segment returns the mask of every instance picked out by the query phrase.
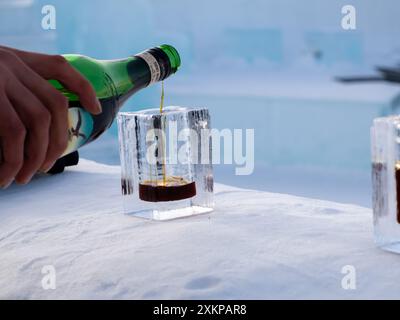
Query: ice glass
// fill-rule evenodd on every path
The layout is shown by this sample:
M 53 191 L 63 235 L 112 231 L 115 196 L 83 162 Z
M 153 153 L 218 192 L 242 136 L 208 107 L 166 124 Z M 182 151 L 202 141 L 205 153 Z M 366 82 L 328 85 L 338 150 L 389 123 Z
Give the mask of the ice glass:
M 121 186 L 125 213 L 148 219 L 161 220 L 167 220 L 211 212 L 213 208 L 213 179 L 210 125 L 210 116 L 208 110 L 204 108 L 188 108 L 171 106 L 164 108 L 161 114 L 159 109 L 150 109 L 137 112 L 120 112 L 117 118 L 119 134 L 121 169 Z
M 400 253 L 400 117 L 396 116 L 376 118 L 371 129 L 372 160 L 373 212 L 374 233 L 376 244 L 383 249 L 394 252 Z

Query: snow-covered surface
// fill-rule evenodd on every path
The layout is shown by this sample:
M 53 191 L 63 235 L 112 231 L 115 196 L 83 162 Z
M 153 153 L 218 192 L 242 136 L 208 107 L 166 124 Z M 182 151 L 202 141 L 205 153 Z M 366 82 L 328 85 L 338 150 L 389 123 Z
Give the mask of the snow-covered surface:
M 362 207 L 258 191 L 245 190 L 216 184 L 216 209 L 212 214 L 165 222 L 147 221 L 124 215 L 121 208 L 119 167 L 103 165 L 82 159 L 80 165 L 59 176 L 39 177 L 27 186 L 14 186 L 0 193 L 0 298 L 136 298 L 140 299 L 221 298 L 399 298 L 400 257 L 375 248 L 372 237 L 371 210 Z M 41 285 L 42 269 L 46 265 L 53 265 L 56 271 L 56 290 L 44 290 Z M 344 276 L 341 272 L 345 264 L 356 267 L 356 290 L 344 290 L 340 284 Z

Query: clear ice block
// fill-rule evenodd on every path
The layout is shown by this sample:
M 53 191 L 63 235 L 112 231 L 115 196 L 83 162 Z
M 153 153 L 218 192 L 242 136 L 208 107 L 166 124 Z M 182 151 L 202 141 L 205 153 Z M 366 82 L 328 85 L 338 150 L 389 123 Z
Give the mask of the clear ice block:
M 167 220 L 211 212 L 213 208 L 213 178 L 210 125 L 210 117 L 208 109 L 202 108 L 165 107 L 162 113 L 157 109 L 151 109 L 138 112 L 120 112 L 117 118 L 119 134 L 121 169 L 121 186 L 125 213 L 148 219 L 161 220 Z
M 389 116 L 391 117 L 378 118 L 374 120 L 371 130 L 372 162 L 372 180 L 373 194 L 372 198 L 373 206 L 373 216 L 375 243 L 384 250 L 400 253 L 400 151 L 400 117 L 396 116 Z

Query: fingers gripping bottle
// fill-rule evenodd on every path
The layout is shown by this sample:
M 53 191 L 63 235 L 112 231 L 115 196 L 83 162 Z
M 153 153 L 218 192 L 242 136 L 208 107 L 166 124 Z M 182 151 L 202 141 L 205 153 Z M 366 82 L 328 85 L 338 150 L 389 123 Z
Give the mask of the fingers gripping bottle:
M 50 80 L 54 87 L 64 94 L 69 99 L 68 126 L 68 147 L 62 156 L 48 173 L 58 173 L 63 171 L 65 166 L 74 165 L 78 162 L 77 149 L 96 139 L 110 127 L 119 110 L 127 99 L 140 90 L 156 82 L 164 80 L 177 71 L 180 66 L 180 57 L 175 48 L 169 45 L 161 45 L 130 57 L 118 60 L 98 60 L 85 56 L 73 54 L 64 55 L 67 61 L 76 69 L 91 83 L 102 106 L 102 113 L 93 115 L 83 109 L 77 96 L 63 87 L 57 80 Z

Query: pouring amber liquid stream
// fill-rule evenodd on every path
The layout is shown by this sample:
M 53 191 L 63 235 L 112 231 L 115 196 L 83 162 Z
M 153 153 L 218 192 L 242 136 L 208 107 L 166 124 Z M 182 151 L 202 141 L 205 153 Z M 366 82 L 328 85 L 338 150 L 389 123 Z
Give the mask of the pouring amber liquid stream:
M 161 145 L 162 155 L 161 153 L 162 159 L 162 166 L 163 182 L 164 187 L 166 184 L 166 174 L 165 157 L 166 153 L 165 146 L 163 139 L 162 140 Z M 161 89 L 160 108 L 160 114 L 164 113 L 163 112 L 164 102 L 164 83 L 162 80 L 161 85 Z
M 163 137 L 160 142 L 160 151 L 163 180 L 161 181 L 146 181 L 143 183 L 139 184 L 139 197 L 141 200 L 153 202 L 164 201 L 169 201 L 180 200 L 190 198 L 196 195 L 196 189 L 195 182 L 187 182 L 183 177 L 175 176 L 171 176 L 167 177 L 166 168 L 166 146 Z M 161 85 L 160 114 L 163 114 L 164 102 L 164 85 L 162 81 Z M 166 127 L 166 119 L 163 123 L 161 120 L 161 128 L 165 133 Z

